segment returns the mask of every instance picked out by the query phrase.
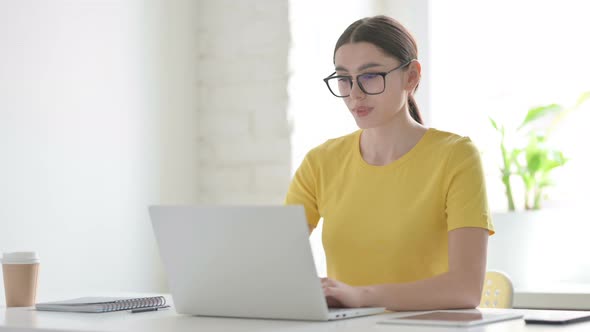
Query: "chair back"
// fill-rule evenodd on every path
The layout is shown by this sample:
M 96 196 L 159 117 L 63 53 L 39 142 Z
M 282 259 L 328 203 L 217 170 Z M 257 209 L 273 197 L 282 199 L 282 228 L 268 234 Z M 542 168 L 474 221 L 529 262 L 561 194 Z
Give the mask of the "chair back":
M 509 277 L 504 273 L 497 271 L 488 271 L 486 273 L 482 293 L 481 301 L 479 307 L 482 308 L 512 308 L 513 302 L 513 294 L 514 292 L 512 283 Z

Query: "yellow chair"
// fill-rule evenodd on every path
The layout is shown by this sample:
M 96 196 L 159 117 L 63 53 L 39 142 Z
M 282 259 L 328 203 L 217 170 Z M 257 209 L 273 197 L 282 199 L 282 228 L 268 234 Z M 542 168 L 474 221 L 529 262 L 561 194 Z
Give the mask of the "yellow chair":
M 482 308 L 512 308 L 513 302 L 513 286 L 509 277 L 504 273 L 497 271 L 488 271 L 486 273 L 483 288 L 481 301 L 479 307 Z

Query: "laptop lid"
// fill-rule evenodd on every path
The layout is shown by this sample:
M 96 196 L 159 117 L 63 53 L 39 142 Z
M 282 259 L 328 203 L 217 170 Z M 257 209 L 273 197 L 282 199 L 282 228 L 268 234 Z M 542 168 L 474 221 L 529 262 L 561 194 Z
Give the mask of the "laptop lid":
M 151 206 L 149 210 L 160 253 L 167 275 L 170 290 L 178 313 L 211 316 L 314 320 L 325 320 L 329 318 L 327 306 L 316 271 L 309 242 L 309 232 L 302 206 L 211 206 L 207 207 L 185 206 Z

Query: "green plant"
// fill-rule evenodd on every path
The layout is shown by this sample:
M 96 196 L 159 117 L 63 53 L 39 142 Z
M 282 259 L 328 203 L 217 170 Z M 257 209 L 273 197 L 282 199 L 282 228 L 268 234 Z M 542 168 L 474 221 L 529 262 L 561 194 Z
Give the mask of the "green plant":
M 566 164 L 567 159 L 561 151 L 551 147 L 548 143 L 549 138 L 556 126 L 571 112 L 579 107 L 590 98 L 590 91 L 582 94 L 573 107 L 566 108 L 558 104 L 552 104 L 530 109 L 522 122 L 516 129 L 513 134 L 525 139 L 526 143 L 524 146 L 508 147 L 506 140 L 506 128 L 490 117 L 489 119 L 492 125 L 500 134 L 500 147 L 502 159 L 501 178 L 505 188 L 509 211 L 515 211 L 514 197 L 510 180 L 513 175 L 519 176 L 523 182 L 525 191 L 524 193 L 525 210 L 537 210 L 541 208 L 541 202 L 544 197 L 544 190 L 553 183 L 550 178 L 551 171 Z

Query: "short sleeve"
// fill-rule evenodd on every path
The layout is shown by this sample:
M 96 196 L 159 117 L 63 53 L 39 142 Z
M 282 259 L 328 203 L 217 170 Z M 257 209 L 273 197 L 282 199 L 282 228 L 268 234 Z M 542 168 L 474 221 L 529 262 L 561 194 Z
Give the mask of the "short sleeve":
M 459 228 L 466 227 L 477 227 L 484 228 L 489 230 L 491 236 L 494 232 L 493 226 L 489 212 L 486 189 L 485 180 L 479 151 L 469 138 L 464 137 L 459 139 L 453 147 L 446 167 L 447 173 L 447 186 L 446 205 L 447 227 L 448 231 Z
M 316 227 L 320 219 L 320 215 L 318 210 L 317 193 L 318 182 L 317 181 L 317 170 L 313 165 L 311 153 L 308 153 L 297 170 L 290 184 L 285 200 L 285 204 L 290 205 L 303 205 L 305 210 L 307 221 L 309 225 L 312 229 Z

